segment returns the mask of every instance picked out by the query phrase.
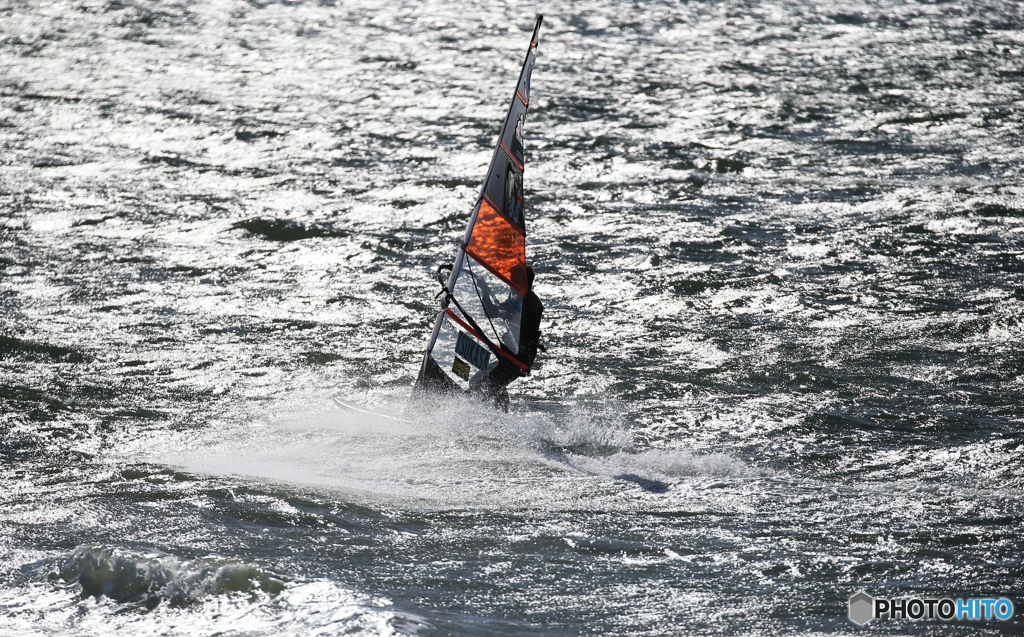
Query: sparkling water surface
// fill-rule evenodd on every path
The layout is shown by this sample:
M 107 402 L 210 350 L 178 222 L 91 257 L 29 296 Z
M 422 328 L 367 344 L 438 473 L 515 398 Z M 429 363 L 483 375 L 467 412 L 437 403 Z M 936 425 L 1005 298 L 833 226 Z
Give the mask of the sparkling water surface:
M 1024 614 L 1024 346 L 1024 8 L 1016 2 L 605 2 L 497 3 L 13 1 L 0 7 L 0 635 L 752 635 L 860 633 L 846 617 L 849 595 L 1010 597 Z M 527 253 L 538 274 L 546 352 L 532 376 L 513 385 L 510 414 L 455 400 L 404 420 L 340 411 L 335 395 L 402 417 L 435 311 L 433 269 L 455 256 L 538 12 L 545 13 L 526 129 Z M 1008 622 L 873 621 L 874 632 L 929 635 L 1021 634 L 1017 616 Z

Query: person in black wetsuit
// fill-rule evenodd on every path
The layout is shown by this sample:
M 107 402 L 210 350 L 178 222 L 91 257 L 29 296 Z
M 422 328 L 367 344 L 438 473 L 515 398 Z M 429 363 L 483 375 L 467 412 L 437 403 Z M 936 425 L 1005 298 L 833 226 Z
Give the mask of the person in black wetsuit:
M 543 310 L 543 305 L 533 290 L 535 274 L 531 265 L 526 267 L 527 273 L 528 293 L 524 298 L 520 324 L 519 353 L 513 353 L 501 344 L 502 349 L 509 353 L 526 366 L 526 371 L 501 356 L 496 367 L 472 390 L 487 397 L 498 407 L 507 411 L 509 406 L 509 399 L 507 385 L 522 376 L 528 375 L 529 371 L 536 359 L 538 349 L 543 349 L 540 345 L 540 321 Z

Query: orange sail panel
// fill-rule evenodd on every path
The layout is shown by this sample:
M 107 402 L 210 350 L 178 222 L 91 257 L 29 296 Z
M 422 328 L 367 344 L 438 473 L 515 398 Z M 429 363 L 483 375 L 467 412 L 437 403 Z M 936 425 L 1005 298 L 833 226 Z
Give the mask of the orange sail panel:
M 522 295 L 527 295 L 527 284 L 525 254 L 525 233 L 510 222 L 484 196 L 480 203 L 480 207 L 466 252 L 476 260 Z

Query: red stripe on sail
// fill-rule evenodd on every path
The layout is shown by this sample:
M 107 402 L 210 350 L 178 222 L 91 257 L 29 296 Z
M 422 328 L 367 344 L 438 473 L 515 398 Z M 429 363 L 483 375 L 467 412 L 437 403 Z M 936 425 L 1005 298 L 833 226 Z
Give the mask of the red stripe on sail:
M 448 307 L 445 311 L 448 316 L 456 322 L 470 334 L 482 342 L 486 342 L 483 336 L 460 318 Z M 505 358 L 519 367 L 524 370 L 529 370 L 529 367 L 501 348 L 498 348 L 498 352 Z
M 509 157 L 519 169 L 519 170 L 523 170 L 523 164 L 518 161 L 513 155 L 506 145 L 501 141 L 501 146 Z
M 455 314 L 450 308 L 446 308 L 445 313 L 460 325 L 464 329 L 479 340 L 483 341 L 482 336 L 473 328 Z

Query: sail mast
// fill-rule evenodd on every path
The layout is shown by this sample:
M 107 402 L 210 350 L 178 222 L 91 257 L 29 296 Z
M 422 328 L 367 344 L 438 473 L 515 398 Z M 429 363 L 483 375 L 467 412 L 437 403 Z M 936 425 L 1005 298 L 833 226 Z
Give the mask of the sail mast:
M 538 35 L 543 19 L 543 15 L 538 14 L 528 50 L 516 82 L 517 94 L 514 94 L 511 101 L 498 136 L 498 141 L 489 164 L 485 179 L 478 197 L 478 201 L 483 198 L 487 187 L 488 178 L 492 173 L 495 163 L 502 152 L 501 141 L 504 137 L 517 99 L 521 97 L 518 93 L 524 75 L 527 71 L 531 56 L 535 56 Z M 450 276 L 446 286 L 449 294 L 453 292 L 456 278 L 465 255 L 465 248 L 469 243 L 478 215 L 480 206 L 476 205 L 472 214 Z M 445 301 L 443 309 L 448 306 Z

